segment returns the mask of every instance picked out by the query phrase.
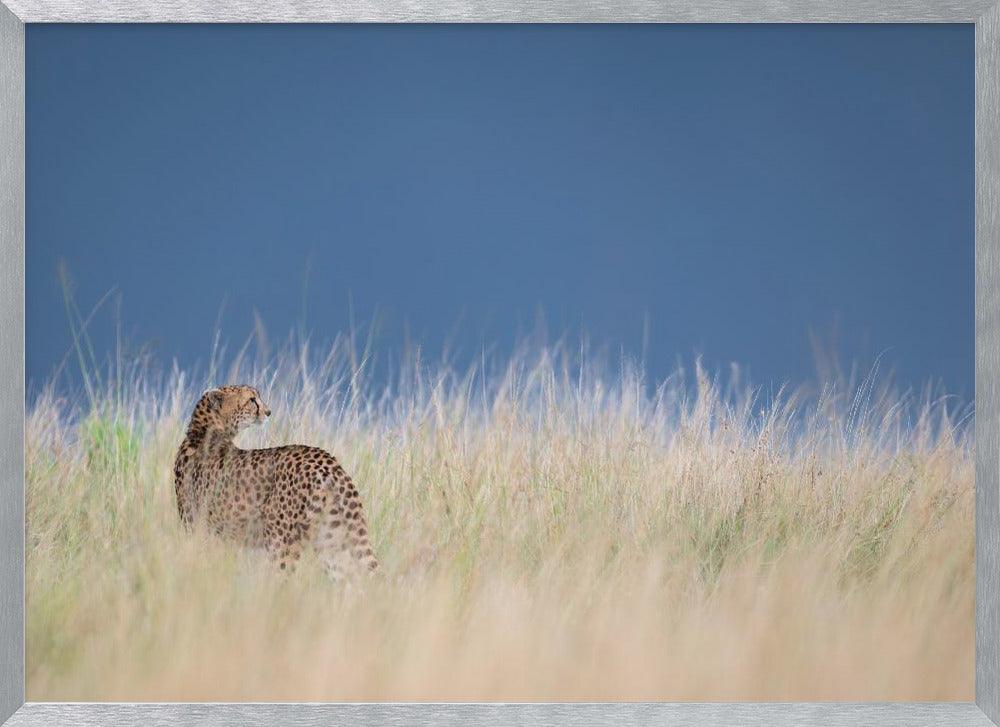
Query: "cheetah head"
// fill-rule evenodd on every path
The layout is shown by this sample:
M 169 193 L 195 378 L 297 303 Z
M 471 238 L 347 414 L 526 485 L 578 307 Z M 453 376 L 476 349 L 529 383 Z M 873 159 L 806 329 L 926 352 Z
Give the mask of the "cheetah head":
M 208 390 L 203 394 L 196 407 L 193 421 L 204 420 L 207 425 L 219 427 L 234 435 L 253 425 L 263 424 L 272 412 L 264 403 L 258 390 L 247 385 L 230 385 Z

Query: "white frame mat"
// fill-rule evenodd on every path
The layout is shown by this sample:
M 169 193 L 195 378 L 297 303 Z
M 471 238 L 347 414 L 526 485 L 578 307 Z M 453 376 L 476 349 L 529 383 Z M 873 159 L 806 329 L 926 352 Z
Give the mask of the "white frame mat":
M 0 589 L 0 724 L 16 727 L 40 725 L 243 725 L 252 723 L 281 725 L 470 724 L 513 725 L 638 723 L 652 725 L 855 725 L 977 727 L 1000 724 L 1000 381 L 1000 67 L 1000 0 L 583 0 L 345 0 L 336 4 L 310 0 L 0 0 L 0 373 Z M 976 304 L 976 703 L 796 704 L 759 703 L 677 704 L 136 704 L 24 703 L 24 327 L 25 117 L 24 24 L 50 22 L 748 22 L 910 22 L 975 23 L 976 123 Z

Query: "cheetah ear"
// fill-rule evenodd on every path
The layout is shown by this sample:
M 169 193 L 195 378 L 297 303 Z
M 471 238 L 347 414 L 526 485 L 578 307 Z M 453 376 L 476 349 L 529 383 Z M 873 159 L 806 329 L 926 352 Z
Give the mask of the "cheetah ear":
M 223 399 L 223 392 L 217 388 L 207 390 L 203 393 L 202 398 L 206 403 L 209 409 L 216 412 L 221 406 Z

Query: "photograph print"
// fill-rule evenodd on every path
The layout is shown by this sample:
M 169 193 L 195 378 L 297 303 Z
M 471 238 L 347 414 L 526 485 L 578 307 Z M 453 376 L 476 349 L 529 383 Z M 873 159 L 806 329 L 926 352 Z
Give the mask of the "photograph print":
M 26 28 L 26 701 L 217 702 L 973 701 L 974 695 L 974 25 L 85 25 L 29 24 Z

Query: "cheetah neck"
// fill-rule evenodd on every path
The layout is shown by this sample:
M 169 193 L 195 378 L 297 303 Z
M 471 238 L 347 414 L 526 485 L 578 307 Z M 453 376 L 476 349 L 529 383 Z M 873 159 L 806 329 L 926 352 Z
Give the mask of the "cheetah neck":
M 199 426 L 193 421 L 187 432 L 186 439 L 189 444 L 202 448 L 209 448 L 213 450 L 224 450 L 236 447 L 234 441 L 235 433 L 226 428 L 215 426 Z

